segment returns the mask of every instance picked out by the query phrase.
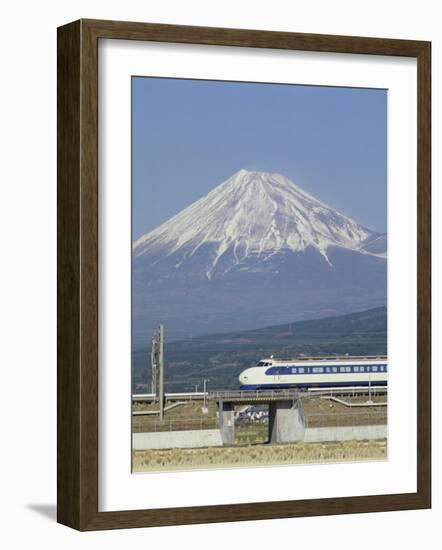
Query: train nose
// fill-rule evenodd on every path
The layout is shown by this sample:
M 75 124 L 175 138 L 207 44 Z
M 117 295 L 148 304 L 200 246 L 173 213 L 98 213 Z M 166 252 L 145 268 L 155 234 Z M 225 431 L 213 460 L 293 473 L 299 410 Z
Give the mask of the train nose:
M 239 379 L 239 381 L 241 385 L 245 385 L 247 383 L 248 377 L 246 373 L 248 371 L 244 371 L 240 374 Z

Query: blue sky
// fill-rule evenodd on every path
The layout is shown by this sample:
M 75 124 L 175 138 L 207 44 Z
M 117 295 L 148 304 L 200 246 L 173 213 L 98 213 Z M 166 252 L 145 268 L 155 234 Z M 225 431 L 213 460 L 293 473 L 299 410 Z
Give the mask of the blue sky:
M 387 231 L 387 90 L 345 88 L 132 77 L 133 235 L 135 239 L 157 226 L 211 190 L 241 168 L 279 172 L 325 203 L 373 230 Z

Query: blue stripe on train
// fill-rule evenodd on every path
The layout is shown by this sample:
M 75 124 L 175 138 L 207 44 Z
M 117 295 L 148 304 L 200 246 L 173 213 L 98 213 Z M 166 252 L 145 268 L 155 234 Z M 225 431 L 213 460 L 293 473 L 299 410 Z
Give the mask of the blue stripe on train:
M 265 371 L 265 375 L 269 376 L 276 375 L 321 375 L 326 374 L 361 373 L 379 373 L 388 372 L 388 366 L 386 362 L 374 365 L 364 365 L 358 364 L 352 365 L 318 366 L 274 366 L 270 367 Z M 303 371 L 299 372 L 300 368 Z
M 369 386 L 369 382 L 358 382 L 352 381 L 350 382 L 340 382 L 332 383 L 328 382 L 309 384 L 295 384 L 291 383 L 283 384 L 268 383 L 270 384 L 241 385 L 239 390 L 247 390 L 270 389 L 284 389 L 298 387 L 298 388 L 309 387 L 329 387 L 352 386 Z M 372 381 L 370 386 L 382 386 L 387 385 L 387 381 Z

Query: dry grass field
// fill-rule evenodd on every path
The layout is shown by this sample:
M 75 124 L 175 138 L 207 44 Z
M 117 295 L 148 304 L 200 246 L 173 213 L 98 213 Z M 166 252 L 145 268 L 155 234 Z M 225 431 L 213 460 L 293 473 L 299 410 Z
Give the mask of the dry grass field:
M 240 445 L 260 444 L 267 443 L 269 436 L 269 429 L 267 424 L 252 423 L 248 425 L 240 425 L 235 427 L 235 444 Z
M 382 460 L 387 459 L 387 440 L 371 440 L 369 441 L 356 441 L 325 443 L 297 443 L 266 445 L 250 445 L 226 447 L 216 447 L 196 449 L 173 449 L 138 451 L 133 451 L 133 472 L 162 471 L 253 466 L 260 466 L 336 462 Z
M 190 429 L 209 429 L 217 427 L 216 412 L 216 403 L 212 401 L 208 403 L 208 413 L 202 414 L 202 402 L 189 402 L 175 407 L 169 410 L 165 411 L 163 422 L 160 422 L 158 415 L 141 415 L 132 417 L 132 433 L 163 431 L 172 431 Z M 136 403 L 133 407 L 133 411 L 147 411 L 158 410 L 158 404 L 152 404 Z
M 387 406 L 367 406 L 349 407 L 341 403 L 332 400 L 319 398 L 321 397 L 304 397 L 302 401 L 305 417 L 306 427 L 355 426 L 374 425 L 387 424 Z M 347 403 L 362 404 L 368 400 L 367 396 L 353 397 L 344 395 L 341 399 Z M 372 402 L 377 403 L 385 403 L 387 398 L 385 395 L 372 396 Z

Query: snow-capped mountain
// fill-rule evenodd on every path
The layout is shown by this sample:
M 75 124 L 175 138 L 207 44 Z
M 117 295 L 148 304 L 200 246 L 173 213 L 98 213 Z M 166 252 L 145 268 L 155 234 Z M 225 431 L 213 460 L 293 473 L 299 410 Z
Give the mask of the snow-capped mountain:
M 242 263 L 252 256 L 261 255 L 263 260 L 282 251 L 300 252 L 312 246 L 330 263 L 327 253 L 329 246 L 337 246 L 365 253 L 373 253 L 364 249 L 364 243 L 376 239 L 379 235 L 361 226 L 351 219 L 344 216 L 308 194 L 284 176 L 279 174 L 240 170 L 205 196 L 157 228 L 138 239 L 134 245 L 135 257 L 154 254 L 160 249 L 166 257 L 182 251 L 182 256 L 176 268 L 193 255 L 203 246 L 212 245 L 212 253 L 208 259 L 205 274 L 210 280 L 224 256 L 231 255 L 230 265 L 224 265 L 223 272 Z
M 203 197 L 157 228 L 138 239 L 133 246 L 134 310 L 134 334 L 147 336 L 146 332 L 163 318 L 173 336 L 257 327 L 269 324 L 317 316 L 322 313 L 340 313 L 385 304 L 386 292 L 386 235 L 369 230 L 308 194 L 282 174 L 240 170 Z

